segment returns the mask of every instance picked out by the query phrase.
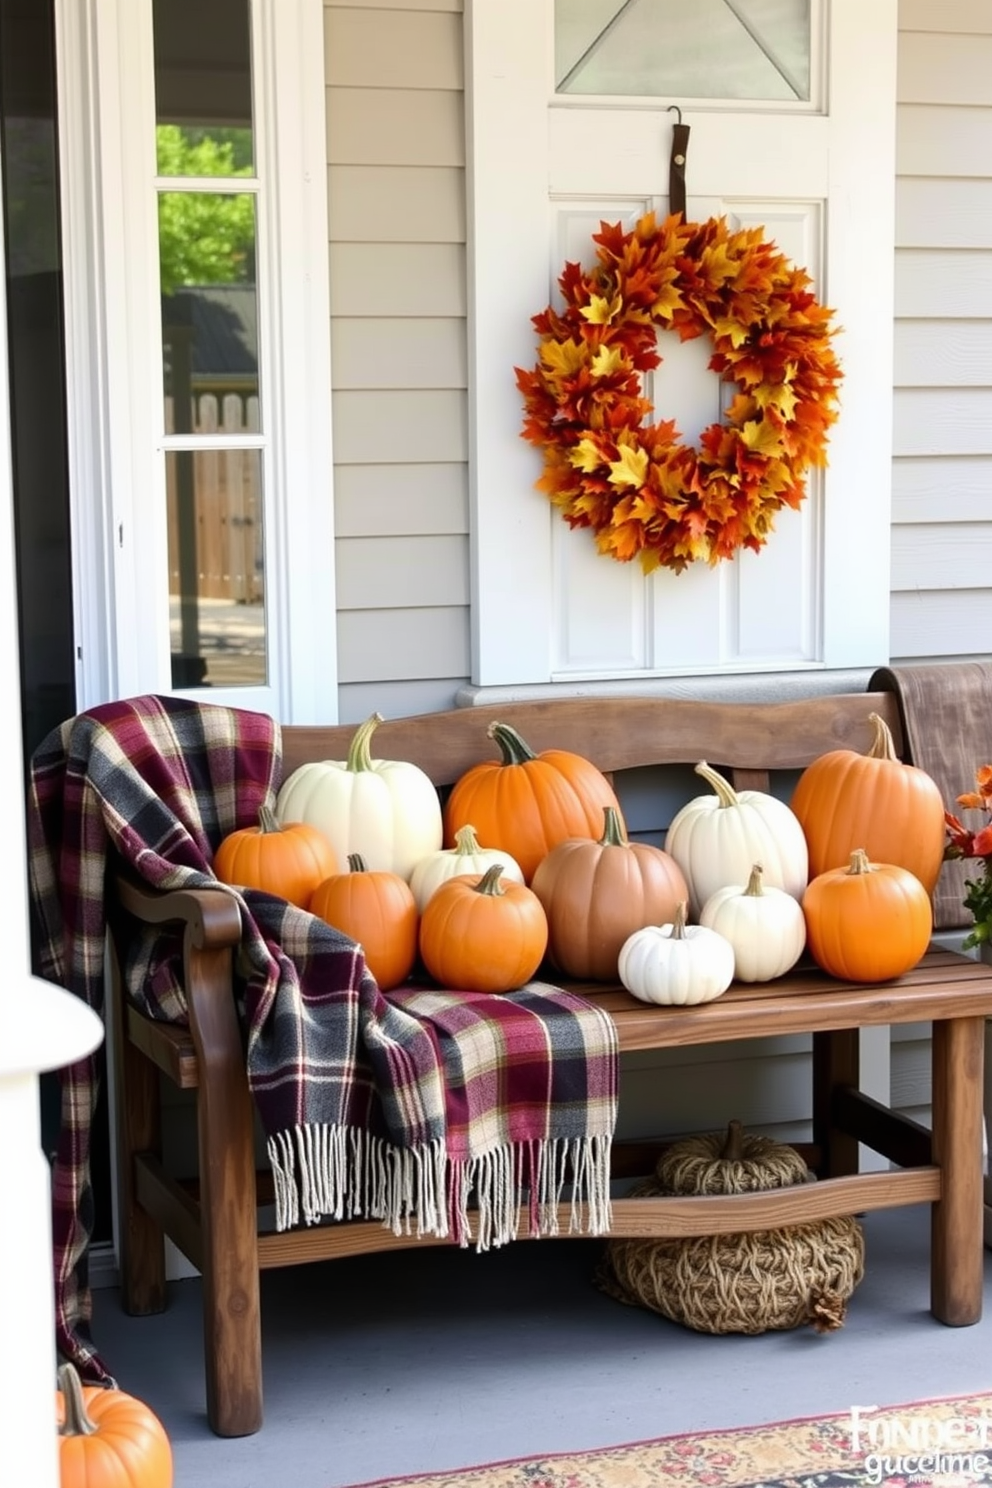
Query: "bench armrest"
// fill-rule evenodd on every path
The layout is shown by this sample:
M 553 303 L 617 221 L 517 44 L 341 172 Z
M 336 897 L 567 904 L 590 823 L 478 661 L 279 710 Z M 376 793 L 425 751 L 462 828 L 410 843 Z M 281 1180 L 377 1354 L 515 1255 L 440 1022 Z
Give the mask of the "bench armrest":
M 115 879 L 115 889 L 120 905 L 134 916 L 148 924 L 183 923 L 188 943 L 200 950 L 213 949 L 237 945 L 241 938 L 242 928 L 239 905 L 233 896 L 221 888 L 160 890 L 119 872 Z

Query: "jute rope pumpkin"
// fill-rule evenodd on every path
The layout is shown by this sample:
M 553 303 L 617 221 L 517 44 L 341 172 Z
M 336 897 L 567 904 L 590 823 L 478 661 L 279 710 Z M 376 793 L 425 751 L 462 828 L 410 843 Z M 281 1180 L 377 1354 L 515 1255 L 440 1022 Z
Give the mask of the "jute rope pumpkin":
M 766 1231 L 677 1239 L 617 1239 L 609 1241 L 598 1279 L 603 1290 L 627 1304 L 644 1306 L 700 1332 L 755 1334 L 810 1324 L 820 1333 L 842 1327 L 847 1302 L 864 1274 L 863 1230 L 853 1217 L 843 1216 Z M 658 1162 L 654 1178 L 643 1181 L 632 1191 L 643 1196 L 742 1193 L 775 1189 L 808 1181 L 810 1176 L 800 1155 L 792 1147 L 742 1132 L 739 1122 L 731 1122 L 727 1133 L 685 1139 L 669 1148 Z

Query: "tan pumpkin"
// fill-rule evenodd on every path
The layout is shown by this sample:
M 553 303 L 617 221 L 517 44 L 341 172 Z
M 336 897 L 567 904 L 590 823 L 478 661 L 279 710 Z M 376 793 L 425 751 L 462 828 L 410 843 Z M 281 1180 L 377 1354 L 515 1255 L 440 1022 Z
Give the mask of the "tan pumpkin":
M 331 876 L 318 886 L 311 899 L 310 911 L 359 944 L 364 952 L 366 964 L 382 990 L 397 986 L 409 976 L 417 955 L 419 917 L 413 893 L 404 878 L 388 870 L 370 870 L 360 854 L 350 854 L 348 860 L 349 872 Z
M 870 714 L 873 739 L 867 754 L 846 748 L 830 751 L 813 761 L 800 775 L 790 805 L 803 828 L 809 850 L 809 875 L 811 879 L 829 869 L 847 867 L 852 852 L 861 847 L 872 862 L 895 864 L 911 871 L 932 895 L 943 860 L 945 837 L 944 802 L 937 784 L 927 772 L 899 760 L 889 727 L 878 714 Z
M 620 948 L 630 934 L 645 926 L 673 921 L 677 905 L 688 898 L 688 888 L 682 871 L 672 857 L 657 846 L 628 841 L 622 817 L 614 807 L 604 810 L 604 833 L 596 842 L 582 837 L 569 839 L 552 848 L 535 870 L 531 885 L 544 907 L 549 927 L 548 954 L 556 969 L 569 976 L 603 981 L 616 980 Z

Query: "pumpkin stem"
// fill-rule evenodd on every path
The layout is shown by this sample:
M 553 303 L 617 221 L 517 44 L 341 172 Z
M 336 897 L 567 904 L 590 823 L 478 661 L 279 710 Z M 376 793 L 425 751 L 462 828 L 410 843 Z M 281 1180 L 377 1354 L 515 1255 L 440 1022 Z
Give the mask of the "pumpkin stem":
M 371 739 L 374 731 L 383 720 L 383 716 L 376 711 L 357 729 L 350 743 L 346 765 L 347 771 L 357 773 L 372 770 Z
M 348 854 L 347 859 L 349 872 L 356 873 L 361 873 L 368 872 L 368 865 L 363 855 L 359 853 Z
M 623 822 L 617 809 L 608 805 L 604 810 L 605 823 L 603 835 L 599 840 L 599 846 L 627 846 L 628 842 Z
M 58 1383 L 63 1395 L 64 1405 L 64 1421 L 59 1430 L 59 1436 L 85 1436 L 96 1434 L 99 1428 L 89 1415 L 85 1406 L 81 1382 L 75 1366 L 67 1361 L 59 1366 L 57 1373 Z
M 503 865 L 498 863 L 489 867 L 475 886 L 476 892 L 490 896 L 501 896 L 506 892 L 499 881 L 503 871 Z
M 475 855 L 481 850 L 473 825 L 467 824 L 457 830 L 455 834 L 455 854 L 464 856 Z
M 743 893 L 747 896 L 759 897 L 764 895 L 762 874 L 764 867 L 760 864 L 753 864 L 748 883 Z
M 713 789 L 719 798 L 719 804 L 721 808 L 740 805 L 738 794 L 724 777 L 704 761 L 700 761 L 695 767 L 695 772 L 703 778 Z
M 852 851 L 849 866 L 847 870 L 849 875 L 859 876 L 875 870 L 864 849 L 859 848 Z
M 272 807 L 264 804 L 258 810 L 258 821 L 260 832 L 264 834 L 278 833 L 283 829 Z
M 526 763 L 537 758 L 535 752 L 529 747 L 512 726 L 497 722 L 492 722 L 487 729 L 487 736 L 497 742 L 501 751 L 503 765 L 520 764 Z
M 687 901 L 683 900 L 676 904 L 670 939 L 686 939 L 687 913 Z
M 720 1154 L 721 1159 L 731 1162 L 739 1162 L 743 1160 L 743 1131 L 740 1121 L 732 1118 L 728 1125 L 726 1136 Z
M 894 762 L 899 762 L 890 728 L 884 720 L 877 713 L 870 713 L 869 722 L 872 726 L 874 733 L 873 740 L 866 757 L 881 759 Z

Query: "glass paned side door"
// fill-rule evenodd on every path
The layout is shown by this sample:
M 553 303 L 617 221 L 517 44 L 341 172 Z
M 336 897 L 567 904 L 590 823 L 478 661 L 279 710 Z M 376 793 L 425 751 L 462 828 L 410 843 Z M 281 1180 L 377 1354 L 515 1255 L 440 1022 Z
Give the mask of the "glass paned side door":
M 263 488 L 264 421 L 259 372 L 257 245 L 258 235 L 249 0 L 218 0 L 208 8 L 174 0 L 153 0 L 156 126 L 158 252 L 162 319 L 162 427 L 166 495 L 171 683 L 178 688 L 264 686 L 267 681 L 265 535 Z

